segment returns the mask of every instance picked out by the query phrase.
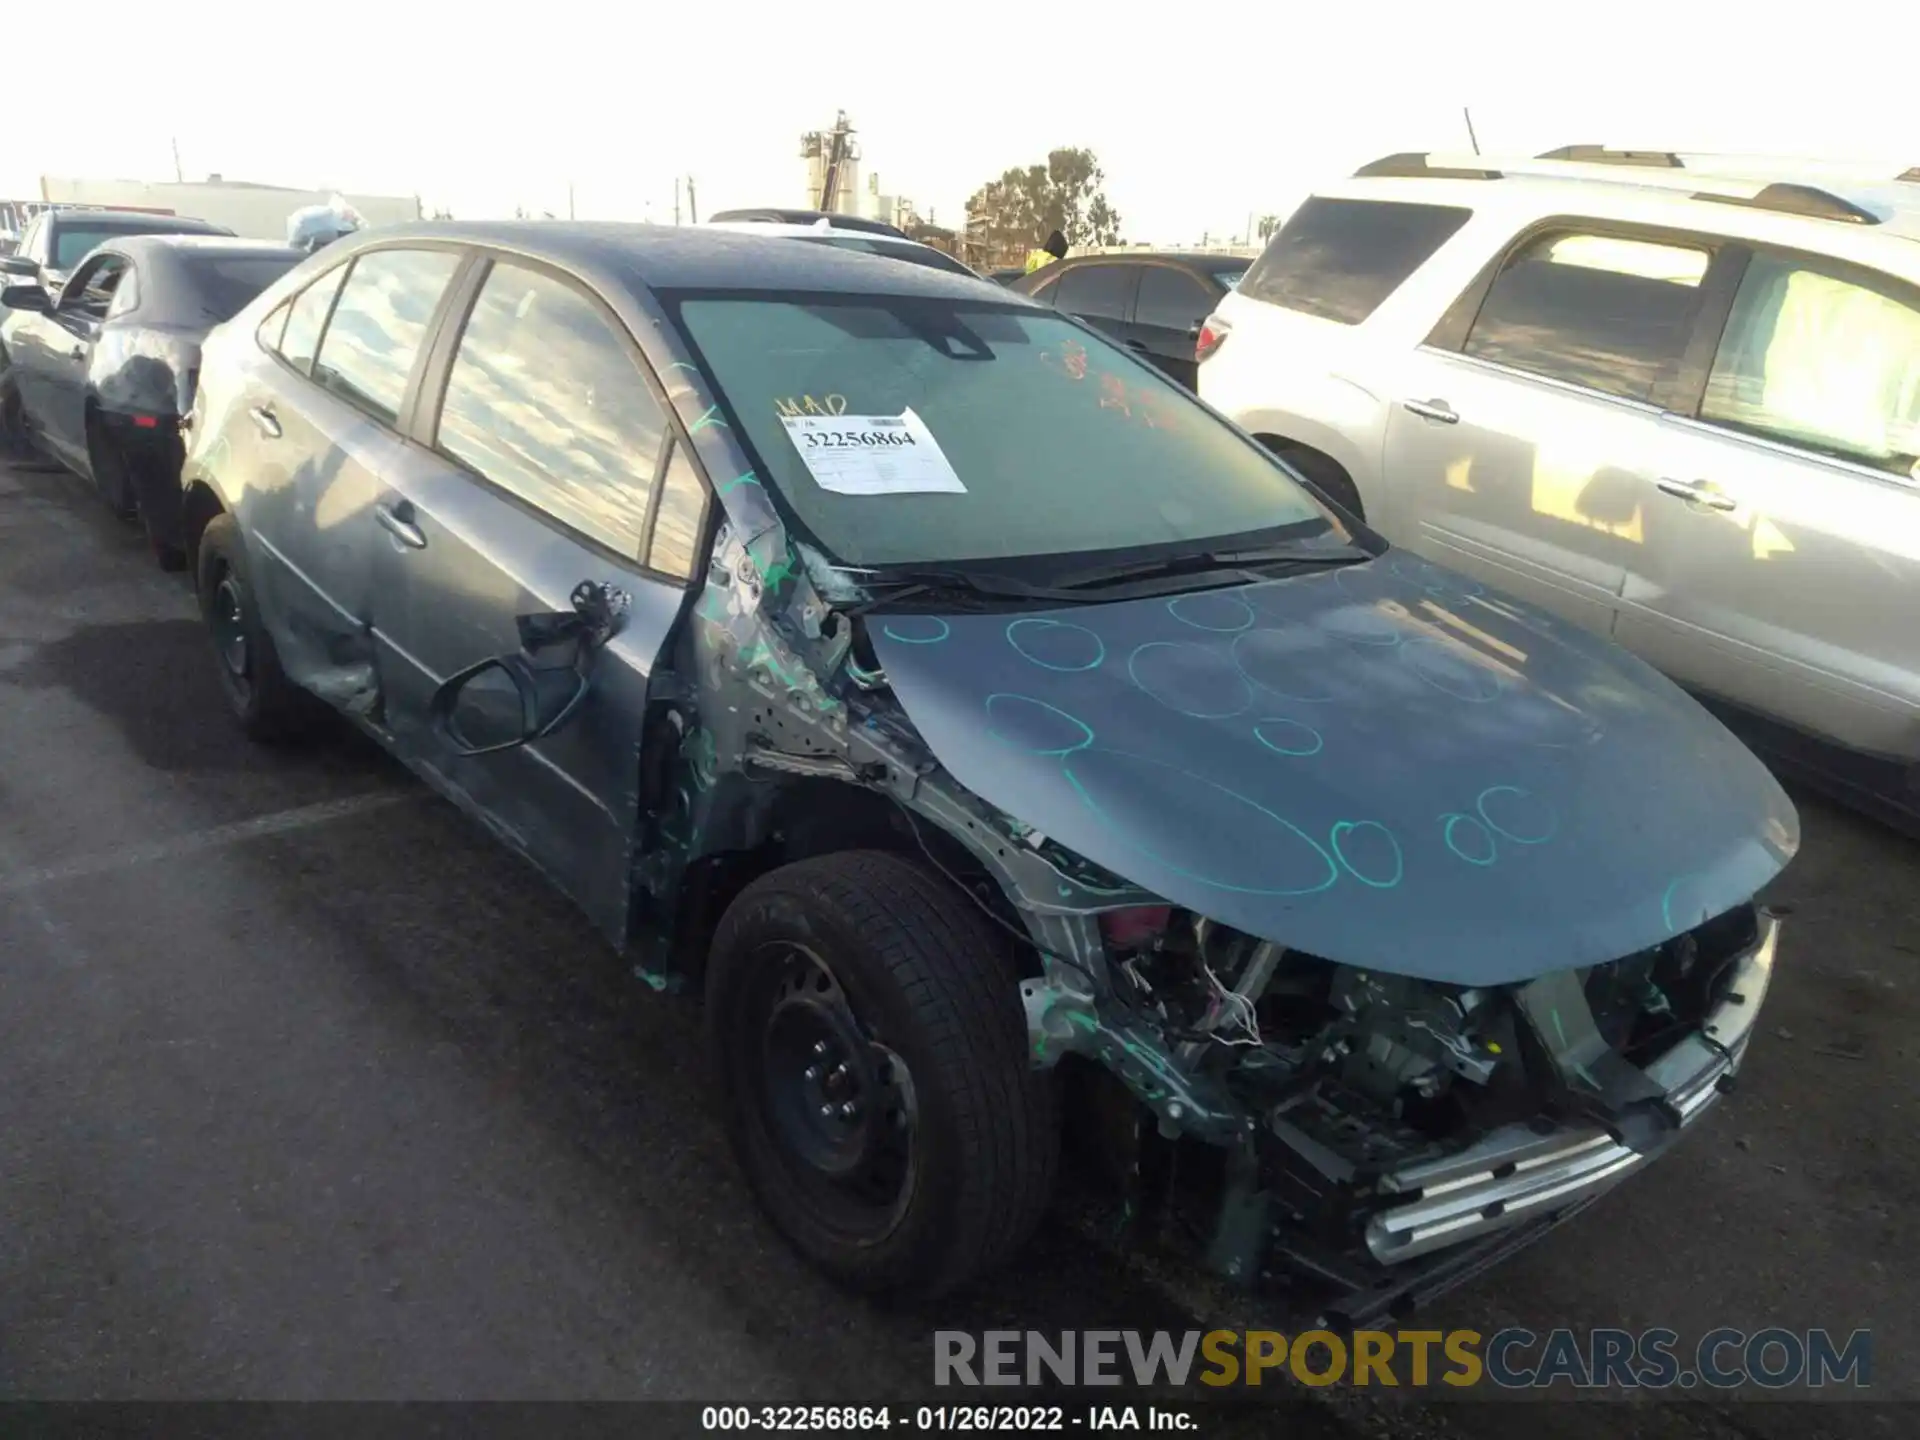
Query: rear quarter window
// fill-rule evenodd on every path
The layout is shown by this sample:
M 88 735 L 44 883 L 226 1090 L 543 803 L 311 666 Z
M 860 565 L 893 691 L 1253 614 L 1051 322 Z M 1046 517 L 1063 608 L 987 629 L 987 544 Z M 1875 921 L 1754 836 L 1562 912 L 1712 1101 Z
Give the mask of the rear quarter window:
M 1295 311 L 1350 325 L 1362 323 L 1466 222 L 1471 213 L 1467 208 L 1399 202 L 1313 197 L 1301 205 L 1242 278 L 1238 293 Z

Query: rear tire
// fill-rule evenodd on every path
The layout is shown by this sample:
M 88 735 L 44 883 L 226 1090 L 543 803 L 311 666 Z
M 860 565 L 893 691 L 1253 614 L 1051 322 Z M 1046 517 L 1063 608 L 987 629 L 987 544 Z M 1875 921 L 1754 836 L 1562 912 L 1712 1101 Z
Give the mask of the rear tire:
M 1028 1239 L 1048 1204 L 1059 1154 L 1058 1101 L 1052 1074 L 1031 1067 L 1017 974 L 969 901 L 913 863 L 878 851 L 849 851 L 805 860 L 777 869 L 748 886 L 725 913 L 712 946 L 706 980 L 708 1035 L 730 1135 L 751 1187 L 777 1228 L 817 1267 L 853 1290 L 934 1295 L 953 1289 L 1007 1260 Z
M 125 456 L 97 418 L 89 413 L 86 423 L 86 435 L 89 465 L 96 488 L 111 512 L 121 519 L 132 519 L 136 513 L 137 505 Z
M 283 673 L 272 640 L 261 621 L 249 576 L 242 537 L 232 516 L 221 514 L 208 523 L 199 541 L 197 586 L 202 613 L 213 635 L 222 688 L 234 717 L 248 738 L 264 742 L 285 741 L 306 731 L 318 704 Z

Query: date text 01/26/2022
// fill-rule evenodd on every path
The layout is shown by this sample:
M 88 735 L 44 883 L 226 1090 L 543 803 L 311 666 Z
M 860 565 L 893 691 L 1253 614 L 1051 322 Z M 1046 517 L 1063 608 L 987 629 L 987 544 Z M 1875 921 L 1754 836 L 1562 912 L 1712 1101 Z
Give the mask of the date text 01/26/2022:
M 910 1407 L 868 1406 L 709 1406 L 702 1408 L 701 1427 L 703 1431 L 837 1433 L 887 1431 L 897 1427 L 910 1432 L 953 1432 L 996 1433 L 1140 1430 L 1166 1432 L 1193 1432 L 1199 1428 L 1192 1414 L 1185 1410 L 1126 1405 L 1036 1406 L 943 1405 Z

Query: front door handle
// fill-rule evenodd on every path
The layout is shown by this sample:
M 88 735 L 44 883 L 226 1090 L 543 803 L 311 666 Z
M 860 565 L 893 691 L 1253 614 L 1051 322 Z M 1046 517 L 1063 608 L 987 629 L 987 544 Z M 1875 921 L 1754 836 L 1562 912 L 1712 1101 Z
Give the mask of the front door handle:
M 414 521 L 414 509 L 410 502 L 403 500 L 392 505 L 381 503 L 375 506 L 376 518 L 379 524 L 405 546 L 415 549 L 425 548 L 427 541 L 425 534 Z
M 84 360 L 86 354 L 85 347 L 81 345 L 75 345 L 69 352 L 69 359 L 76 361 Z
M 1664 494 L 1715 510 L 1724 512 L 1736 509 L 1739 502 L 1732 497 L 1720 492 L 1708 481 L 1682 481 L 1663 478 L 1656 481 L 1656 488 Z
M 279 439 L 283 434 L 283 429 L 273 410 L 266 406 L 254 406 L 249 409 L 249 416 L 257 428 L 268 438 Z
M 1407 411 L 1422 418 L 1449 425 L 1458 423 L 1460 416 L 1445 401 L 1437 398 L 1426 401 L 1409 400 L 1402 403 Z

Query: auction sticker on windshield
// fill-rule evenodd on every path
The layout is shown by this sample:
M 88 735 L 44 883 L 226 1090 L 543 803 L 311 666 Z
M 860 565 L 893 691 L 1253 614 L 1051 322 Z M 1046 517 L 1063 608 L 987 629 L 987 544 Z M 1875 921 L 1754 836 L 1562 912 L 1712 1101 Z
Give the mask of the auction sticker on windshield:
M 851 415 L 782 415 L 781 421 L 815 481 L 825 490 L 847 495 L 876 495 L 914 493 L 967 493 L 965 488 L 924 421 L 909 407 L 897 416 Z

